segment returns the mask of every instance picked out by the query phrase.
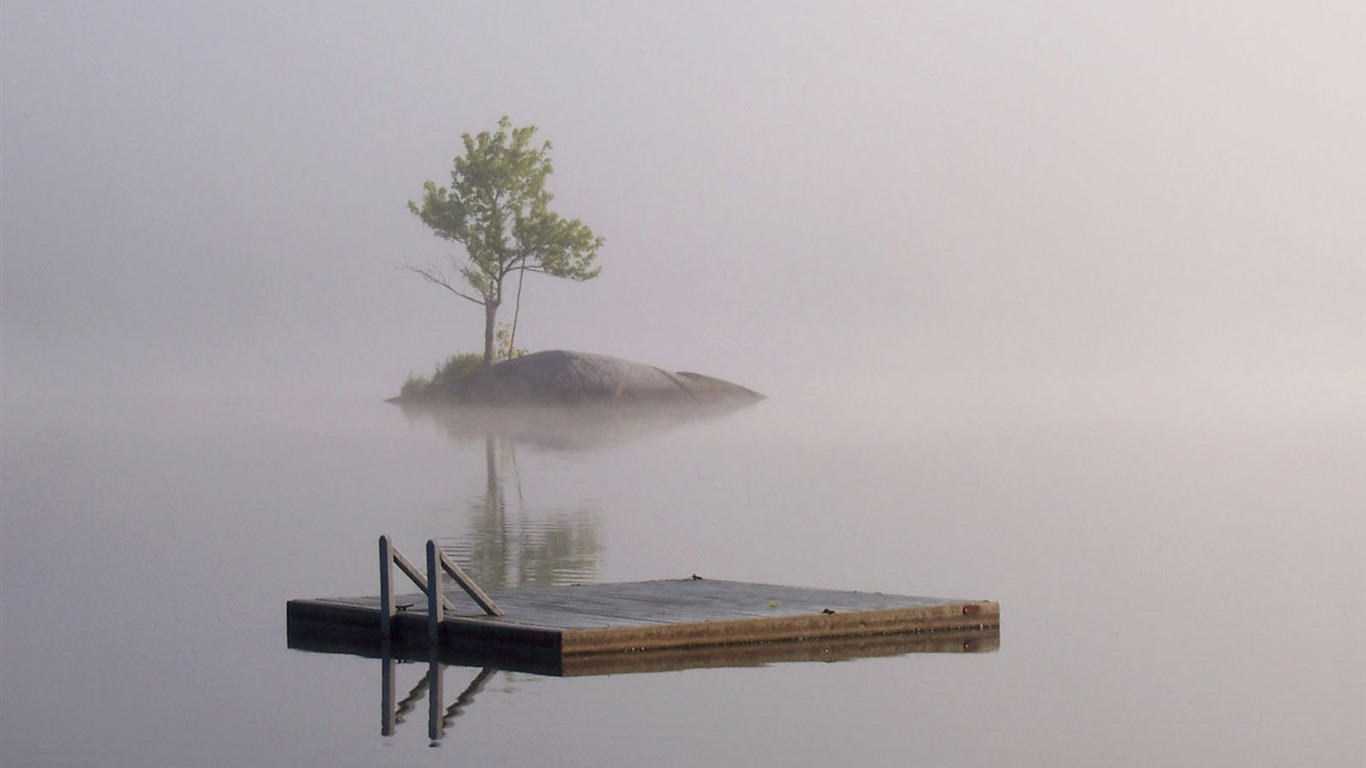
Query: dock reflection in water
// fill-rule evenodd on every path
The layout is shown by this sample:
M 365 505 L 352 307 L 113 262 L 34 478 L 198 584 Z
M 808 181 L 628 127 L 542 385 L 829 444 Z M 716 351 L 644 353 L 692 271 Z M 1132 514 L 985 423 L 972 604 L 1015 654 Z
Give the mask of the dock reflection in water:
M 855 638 L 831 641 L 767 643 L 712 648 L 604 654 L 565 658 L 558 662 L 489 663 L 487 659 L 462 655 L 457 649 L 431 644 L 422 652 L 415 648 L 397 648 L 385 642 L 379 649 L 378 657 L 381 663 L 381 735 L 387 737 L 395 736 L 398 726 L 404 724 L 425 696 L 427 700 L 428 734 L 432 746 L 439 746 L 456 719 L 474 704 L 475 698 L 499 672 L 574 677 L 677 671 L 702 668 L 753 667 L 786 662 L 831 662 L 922 653 L 991 653 L 999 649 L 999 628 L 971 631 Z M 396 697 L 399 664 L 426 662 L 426 671 L 401 700 Z M 450 666 L 464 672 L 478 670 L 447 705 L 444 676 Z M 324 646 L 312 640 L 308 646 L 290 644 L 298 649 L 374 656 L 374 646 Z

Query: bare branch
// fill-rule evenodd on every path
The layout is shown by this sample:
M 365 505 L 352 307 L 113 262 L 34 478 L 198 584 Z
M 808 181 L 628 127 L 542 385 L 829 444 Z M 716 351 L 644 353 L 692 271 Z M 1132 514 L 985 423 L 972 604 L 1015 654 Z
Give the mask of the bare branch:
M 431 268 L 422 268 L 404 264 L 403 268 L 419 275 L 429 282 L 442 287 L 456 295 L 473 303 L 483 306 L 486 302 L 482 299 L 472 297 L 454 287 L 442 274 Z

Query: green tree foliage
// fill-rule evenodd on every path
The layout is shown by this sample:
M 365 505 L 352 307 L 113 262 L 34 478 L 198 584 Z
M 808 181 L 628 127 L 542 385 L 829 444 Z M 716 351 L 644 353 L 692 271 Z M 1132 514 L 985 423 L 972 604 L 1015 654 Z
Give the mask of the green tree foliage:
M 495 334 L 496 343 L 495 350 L 495 356 L 498 361 L 508 360 L 528 354 L 528 350 L 516 347 L 513 339 L 514 329 L 506 324 L 500 324 Z
M 593 264 L 604 241 L 578 219 L 566 219 L 549 209 L 554 196 L 545 189 L 546 178 L 553 172 L 549 140 L 538 147 L 531 145 L 536 126 L 513 127 L 507 115 L 500 119 L 496 133 L 462 134 L 464 154 L 455 158 L 449 189 L 427 181 L 421 203 L 409 201 L 410 210 L 439 237 L 464 245 L 466 259 L 451 255 L 446 263 L 406 267 L 426 280 L 485 308 L 484 363 L 489 366 L 496 359 L 495 332 L 498 311 L 515 275 L 518 298 L 525 273 L 539 273 L 579 281 L 595 278 L 601 269 Z M 513 349 L 511 334 L 505 348 Z

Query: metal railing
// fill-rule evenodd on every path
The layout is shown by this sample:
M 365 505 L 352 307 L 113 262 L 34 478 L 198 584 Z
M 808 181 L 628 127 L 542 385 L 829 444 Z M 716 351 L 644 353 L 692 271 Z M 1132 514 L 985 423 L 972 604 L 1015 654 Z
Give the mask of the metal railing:
M 428 637 L 433 640 L 439 639 L 440 625 L 446 610 L 455 610 L 455 607 L 445 595 L 441 587 L 443 573 L 451 578 L 488 616 L 500 616 L 504 613 L 491 598 L 455 563 L 441 549 L 435 540 L 428 540 L 426 547 L 427 562 L 424 574 L 394 546 L 388 536 L 381 535 L 379 539 L 380 579 L 380 631 L 385 638 L 391 636 L 394 616 L 397 611 L 393 587 L 393 569 L 395 565 L 427 597 Z

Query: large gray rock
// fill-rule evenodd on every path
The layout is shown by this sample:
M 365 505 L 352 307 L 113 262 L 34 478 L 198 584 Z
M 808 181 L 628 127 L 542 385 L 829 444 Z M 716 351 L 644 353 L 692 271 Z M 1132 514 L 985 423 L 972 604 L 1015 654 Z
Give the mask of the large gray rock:
M 500 363 L 442 387 L 428 390 L 420 399 L 425 402 L 480 405 L 522 405 L 639 404 L 654 403 L 745 404 L 762 400 L 762 395 L 737 384 L 690 372 L 672 372 L 653 366 L 598 354 L 553 350 L 530 354 Z

